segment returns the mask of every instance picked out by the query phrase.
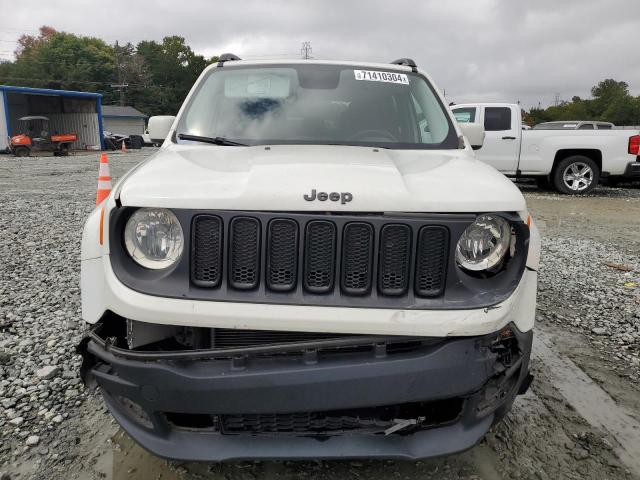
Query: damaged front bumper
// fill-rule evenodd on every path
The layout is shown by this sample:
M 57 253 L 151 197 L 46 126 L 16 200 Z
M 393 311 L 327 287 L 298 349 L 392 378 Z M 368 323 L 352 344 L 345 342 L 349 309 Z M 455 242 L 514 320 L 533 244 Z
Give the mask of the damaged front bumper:
M 113 416 L 136 441 L 155 454 L 167 458 L 196 461 L 217 461 L 234 459 L 381 458 L 417 459 L 454 453 L 472 447 L 509 408 L 516 394 L 524 392 L 531 381 L 528 369 L 533 333 L 521 333 L 512 325 L 492 335 L 450 338 L 358 336 L 255 347 L 191 350 L 129 350 L 113 337 L 101 332 L 99 323 L 78 347 L 83 356 L 82 376 L 86 383 L 96 381 Z

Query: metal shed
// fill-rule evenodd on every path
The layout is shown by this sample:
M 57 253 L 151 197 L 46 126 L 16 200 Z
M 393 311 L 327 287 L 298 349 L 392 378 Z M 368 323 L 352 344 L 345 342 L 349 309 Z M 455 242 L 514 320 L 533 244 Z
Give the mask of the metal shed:
M 123 106 L 103 105 L 104 130 L 106 131 L 123 135 L 143 135 L 145 131 L 146 125 L 147 115 L 130 106 Z
M 103 149 L 102 104 L 102 95 L 95 93 L 10 86 L 0 85 L 0 152 L 8 149 L 9 137 L 15 134 L 18 124 L 18 120 L 22 117 L 32 115 L 41 115 L 49 118 L 52 133 L 75 133 L 79 139 L 72 145 L 72 149 Z

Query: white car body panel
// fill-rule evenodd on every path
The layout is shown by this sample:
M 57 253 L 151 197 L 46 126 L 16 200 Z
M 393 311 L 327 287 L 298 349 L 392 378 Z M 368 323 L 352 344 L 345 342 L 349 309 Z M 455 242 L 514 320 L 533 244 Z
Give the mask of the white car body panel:
M 321 207 L 325 211 L 435 212 L 522 211 L 527 208 L 518 188 L 493 169 L 474 159 L 467 150 L 448 151 L 436 150 L 390 150 L 365 147 L 276 145 L 267 150 L 263 147 L 224 147 L 212 145 L 172 145 L 163 149 L 128 178 L 118 195 L 123 205 L 141 207 L 194 208 L 209 208 L 235 210 L 289 211 L 316 211 Z M 330 201 L 305 201 L 302 197 L 313 189 L 329 192 L 352 192 L 353 200 L 346 204 Z
M 477 103 L 475 104 L 457 104 L 450 108 L 454 111 L 459 108 L 477 107 L 476 121 L 484 122 L 486 107 L 503 107 L 511 109 L 511 125 L 509 130 L 495 131 L 487 131 L 483 147 L 476 151 L 476 157 L 507 175 L 537 176 L 551 174 L 557 152 L 561 150 L 597 150 L 602 156 L 602 171 L 612 175 L 623 175 L 629 163 L 636 161 L 636 156 L 628 154 L 628 138 L 640 132 L 632 130 L 523 130 L 521 111 L 519 105 L 504 103 Z M 504 137 L 516 137 L 514 140 Z
M 456 310 L 406 310 L 375 308 L 356 308 L 285 305 L 188 300 L 158 297 L 139 293 L 123 285 L 112 271 L 109 257 L 99 258 L 82 261 L 82 304 L 84 321 L 95 324 L 107 309 L 124 317 L 150 323 L 213 328 L 260 329 L 294 331 L 365 334 L 426 336 L 438 337 L 480 335 L 492 333 L 513 322 L 520 331 L 526 332 L 533 328 L 537 279 L 537 272 L 527 269 L 515 291 L 507 300 L 491 308 Z

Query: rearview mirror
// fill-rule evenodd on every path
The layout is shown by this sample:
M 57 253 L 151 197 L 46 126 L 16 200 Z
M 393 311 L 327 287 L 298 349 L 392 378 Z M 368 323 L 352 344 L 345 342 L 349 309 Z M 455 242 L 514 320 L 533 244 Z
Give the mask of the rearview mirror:
M 149 136 L 152 142 L 157 143 L 162 143 L 167 136 L 174 122 L 175 118 L 174 116 L 154 116 L 149 118 L 148 127 Z
M 463 135 L 465 136 L 474 150 L 481 148 L 483 144 L 485 136 L 485 132 L 484 128 L 481 124 L 477 123 L 458 123 Z

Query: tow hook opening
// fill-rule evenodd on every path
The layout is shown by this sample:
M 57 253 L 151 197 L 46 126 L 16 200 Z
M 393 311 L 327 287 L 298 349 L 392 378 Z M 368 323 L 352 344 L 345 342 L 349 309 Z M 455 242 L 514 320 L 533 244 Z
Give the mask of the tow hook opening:
M 498 408 L 505 402 L 517 394 L 525 393 L 534 377 L 528 371 L 523 381 L 516 391 L 522 373 L 524 352 L 522 350 L 518 337 L 511 327 L 506 327 L 498 333 L 494 341 L 490 343 L 489 350 L 496 356 L 493 368 L 493 375 L 486 384 L 476 409 L 479 416 L 483 416 L 490 413 Z

